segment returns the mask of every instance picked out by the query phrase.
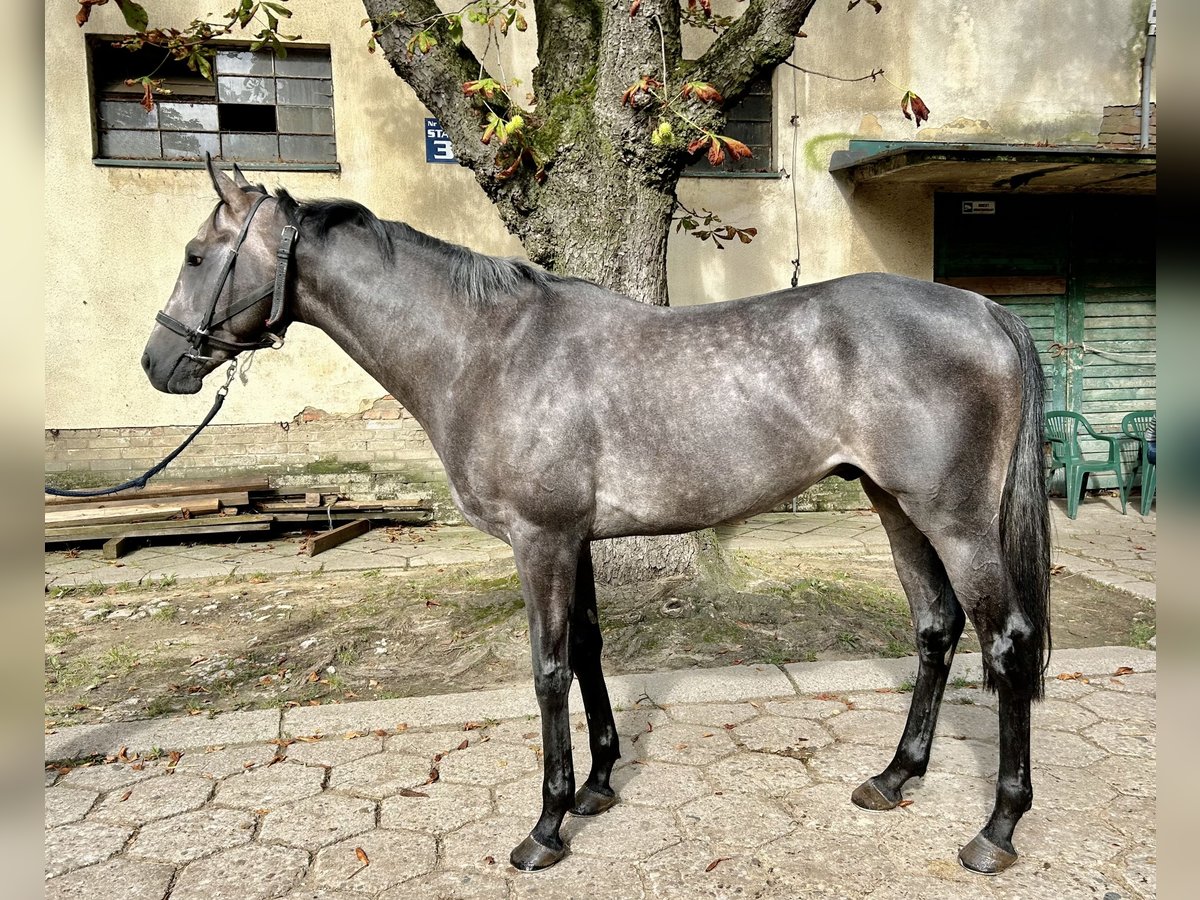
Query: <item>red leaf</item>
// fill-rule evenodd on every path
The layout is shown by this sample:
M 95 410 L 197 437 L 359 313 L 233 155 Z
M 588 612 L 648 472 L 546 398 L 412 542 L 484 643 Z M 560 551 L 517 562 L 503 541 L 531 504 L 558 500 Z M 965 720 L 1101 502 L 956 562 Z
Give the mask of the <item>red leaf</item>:
M 922 122 L 928 120 L 930 112 L 929 108 L 919 96 L 910 91 L 911 101 L 911 106 L 916 125 L 919 128 Z
M 709 142 L 711 138 L 707 135 L 701 137 L 696 139 L 689 143 L 686 149 L 689 154 L 695 153 L 705 147 Z
M 629 17 L 632 18 L 634 17 L 639 9 L 641 4 L 641 0 L 633 0 L 629 8 Z
M 368 856 L 364 849 L 360 847 L 355 847 L 355 855 L 364 866 L 371 864 Z
M 898 808 L 904 808 L 912 805 L 914 801 L 910 799 L 902 799 L 898 804 Z
M 468 747 L 469 743 L 468 739 L 464 739 L 455 749 L 460 751 L 464 750 Z
M 752 152 L 748 146 L 738 140 L 726 137 L 720 138 L 725 144 L 734 160 L 753 157 Z
M 143 97 L 140 103 L 147 112 L 152 112 L 154 108 L 154 102 L 152 86 L 148 81 L 143 84 L 144 90 Z
M 710 165 L 715 167 L 720 165 L 725 159 L 725 152 L 721 147 L 720 140 L 713 140 L 710 145 L 707 155 L 707 159 Z
M 1125 666 L 1119 666 L 1113 674 L 1116 676 L 1120 676 L 1132 674 L 1135 672 L 1131 667 Z
M 401 788 L 399 792 L 400 796 L 412 798 L 428 798 L 428 794 L 414 790 L 405 788 Z
M 433 767 L 430 771 L 427 780 L 422 784 L 427 785 L 435 783 L 440 779 L 440 772 L 437 767 Z
M 710 872 L 716 868 L 721 862 L 731 859 L 733 857 L 718 857 L 710 862 L 705 868 L 705 872 Z

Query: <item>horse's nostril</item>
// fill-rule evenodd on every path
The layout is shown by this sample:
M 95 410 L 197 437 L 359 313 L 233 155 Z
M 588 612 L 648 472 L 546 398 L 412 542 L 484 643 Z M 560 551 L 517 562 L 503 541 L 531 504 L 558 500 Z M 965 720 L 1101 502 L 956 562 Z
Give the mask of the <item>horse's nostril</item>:
M 151 368 L 151 358 L 149 352 L 145 351 L 141 359 L 141 364 L 145 372 L 149 373 Z

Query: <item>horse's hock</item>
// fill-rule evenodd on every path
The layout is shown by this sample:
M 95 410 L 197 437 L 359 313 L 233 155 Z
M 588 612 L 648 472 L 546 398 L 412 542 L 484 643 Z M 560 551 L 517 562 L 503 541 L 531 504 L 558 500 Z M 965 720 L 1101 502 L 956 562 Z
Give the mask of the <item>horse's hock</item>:
M 463 521 L 450 500 L 446 474 L 427 436 L 409 412 L 388 394 L 357 412 L 342 415 L 307 406 L 286 423 L 253 424 L 211 424 L 171 466 L 167 477 L 182 480 L 218 479 L 269 475 L 273 484 L 298 487 L 334 484 L 358 499 L 384 499 L 414 492 L 432 498 L 436 522 L 457 523 Z M 45 431 L 45 471 L 59 486 L 82 488 L 116 483 L 146 470 L 178 445 L 191 429 L 181 426 L 88 429 L 49 429 Z M 794 500 L 797 511 L 867 509 L 870 505 L 857 481 L 847 482 L 833 476 L 815 484 Z M 780 509 L 793 508 L 789 500 Z

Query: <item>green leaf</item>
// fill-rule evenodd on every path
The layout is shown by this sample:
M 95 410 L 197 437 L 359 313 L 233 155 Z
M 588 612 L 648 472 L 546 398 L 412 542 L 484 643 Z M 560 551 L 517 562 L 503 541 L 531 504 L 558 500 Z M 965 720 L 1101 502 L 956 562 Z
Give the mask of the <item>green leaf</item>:
M 456 45 L 461 45 L 463 38 L 463 31 L 461 15 L 452 15 L 447 18 L 447 37 Z
M 286 18 L 290 18 L 292 15 L 292 11 L 287 7 L 279 3 L 263 1 L 262 5 L 275 11 L 279 15 Z
M 148 14 L 142 6 L 132 0 L 115 0 L 123 15 L 126 23 L 133 31 L 142 32 L 147 30 L 149 23 Z

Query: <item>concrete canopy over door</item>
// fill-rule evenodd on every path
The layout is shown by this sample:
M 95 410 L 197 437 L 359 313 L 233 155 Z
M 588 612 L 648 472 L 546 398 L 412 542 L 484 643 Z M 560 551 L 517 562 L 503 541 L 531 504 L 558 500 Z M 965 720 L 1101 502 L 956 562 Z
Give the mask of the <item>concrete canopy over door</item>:
M 1141 196 L 939 194 L 935 201 L 935 279 L 974 290 L 1012 307 L 1031 326 L 1047 375 L 1047 408 L 1082 412 L 1099 432 L 1117 433 L 1125 413 L 1156 407 L 1154 198 Z M 1086 442 L 1084 454 L 1097 455 L 1107 451 L 1101 442 Z M 1092 481 L 1092 486 L 1115 487 L 1115 479 L 1110 475 Z

